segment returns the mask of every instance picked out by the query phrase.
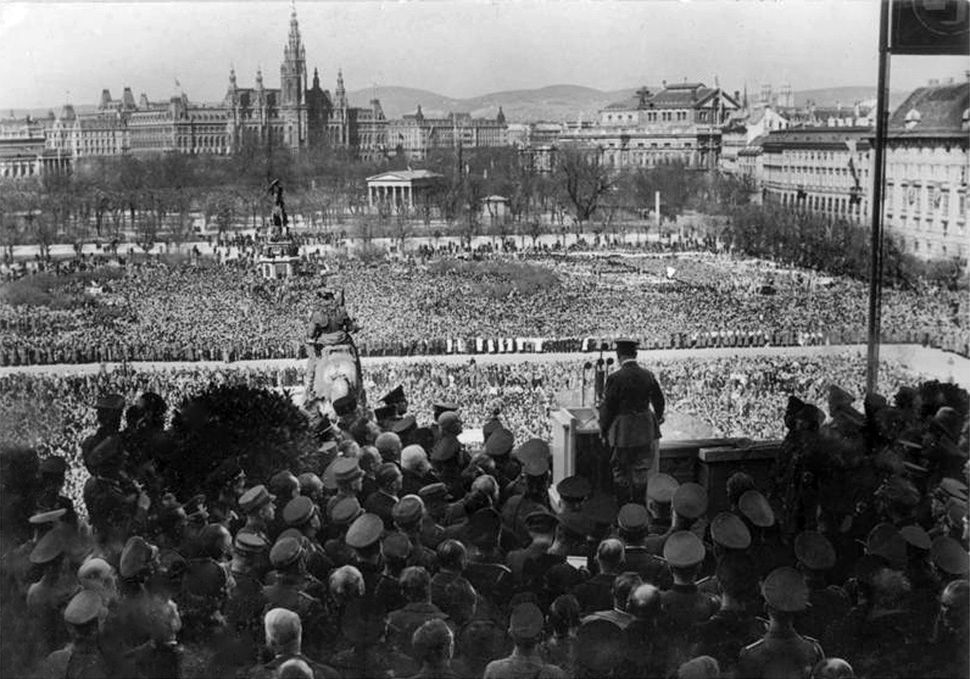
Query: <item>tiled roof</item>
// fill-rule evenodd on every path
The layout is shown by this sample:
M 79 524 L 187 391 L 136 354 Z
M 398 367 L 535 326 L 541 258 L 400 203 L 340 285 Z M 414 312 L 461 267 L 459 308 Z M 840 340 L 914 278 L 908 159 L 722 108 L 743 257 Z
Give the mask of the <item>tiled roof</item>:
M 799 128 L 774 131 L 763 137 L 762 145 L 765 149 L 796 148 L 845 147 L 846 142 L 853 140 L 857 143 L 859 149 L 866 149 L 873 133 L 870 127 L 816 127 L 814 128 Z
M 635 110 L 645 108 L 655 108 L 659 109 L 668 108 L 691 108 L 702 104 L 717 93 L 717 89 L 707 87 L 701 83 L 681 83 L 668 85 L 660 91 L 646 97 L 645 105 L 641 107 L 639 96 L 633 96 L 618 102 L 611 103 L 603 109 L 608 111 L 621 110 Z M 737 107 L 738 103 L 727 93 L 721 90 L 720 96 Z
M 889 137 L 948 136 L 961 136 L 966 139 L 968 132 L 964 121 L 970 102 L 970 83 L 963 83 L 923 87 L 916 90 L 894 111 L 889 122 Z M 907 130 L 907 115 L 912 123 Z

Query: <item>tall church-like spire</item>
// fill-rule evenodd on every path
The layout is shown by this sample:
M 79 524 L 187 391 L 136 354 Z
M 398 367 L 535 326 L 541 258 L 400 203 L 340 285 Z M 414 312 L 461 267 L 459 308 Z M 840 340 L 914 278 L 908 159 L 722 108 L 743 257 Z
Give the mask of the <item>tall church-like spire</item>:
M 337 82 L 335 93 L 336 106 L 343 108 L 347 107 L 346 91 L 342 74 L 342 69 L 338 69 Z

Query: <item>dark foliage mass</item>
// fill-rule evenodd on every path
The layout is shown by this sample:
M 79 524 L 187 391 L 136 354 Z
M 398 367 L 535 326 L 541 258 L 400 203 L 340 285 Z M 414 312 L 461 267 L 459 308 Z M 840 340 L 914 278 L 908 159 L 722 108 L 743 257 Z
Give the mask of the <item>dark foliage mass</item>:
M 313 451 L 306 417 L 287 396 L 267 390 L 241 385 L 216 386 L 181 403 L 173 423 L 174 446 L 178 453 L 175 458 L 181 462 L 180 475 L 185 483 L 194 484 L 193 492 L 201 492 L 199 485 L 206 476 L 228 460 L 236 460 L 250 478 L 265 478 L 275 470 L 288 467 L 299 468 L 301 459 Z

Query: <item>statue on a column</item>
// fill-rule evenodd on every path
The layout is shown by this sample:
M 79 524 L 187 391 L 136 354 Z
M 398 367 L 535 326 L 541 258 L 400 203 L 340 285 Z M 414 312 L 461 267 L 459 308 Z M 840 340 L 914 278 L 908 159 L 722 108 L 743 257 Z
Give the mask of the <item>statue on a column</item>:
M 278 240 L 282 239 L 285 230 L 288 236 L 288 217 L 285 208 L 283 196 L 284 189 L 279 179 L 275 179 L 270 184 L 269 191 L 273 196 L 273 211 L 272 215 L 273 227 L 271 234 L 271 240 Z

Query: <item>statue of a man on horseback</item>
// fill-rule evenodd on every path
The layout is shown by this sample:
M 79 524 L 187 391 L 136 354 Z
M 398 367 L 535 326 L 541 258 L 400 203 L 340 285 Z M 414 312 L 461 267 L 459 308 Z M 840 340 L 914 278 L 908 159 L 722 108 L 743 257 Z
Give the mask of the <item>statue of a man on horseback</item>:
M 323 400 L 331 403 L 342 395 L 353 394 L 359 403 L 365 404 L 359 355 L 351 334 L 360 330 L 359 326 L 347 312 L 341 295 L 339 300 L 332 290 L 325 288 L 318 293 L 317 306 L 311 315 L 307 332 L 308 358 L 306 382 L 306 401 Z

